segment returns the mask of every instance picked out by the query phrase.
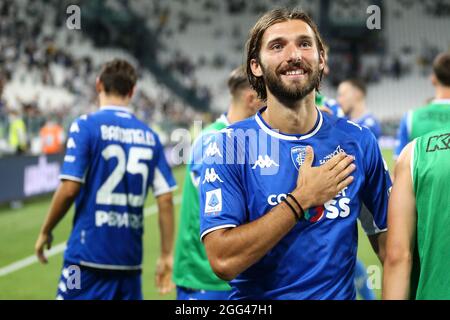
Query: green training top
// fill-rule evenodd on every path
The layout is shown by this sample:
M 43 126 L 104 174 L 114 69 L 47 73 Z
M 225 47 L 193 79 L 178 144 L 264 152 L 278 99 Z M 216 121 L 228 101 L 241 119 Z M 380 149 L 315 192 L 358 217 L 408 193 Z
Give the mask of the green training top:
M 193 181 L 192 164 L 187 165 L 183 189 L 180 219 L 176 244 L 173 275 L 173 279 L 176 285 L 182 287 L 200 290 L 224 291 L 231 289 L 228 283 L 218 278 L 212 270 L 208 261 L 204 247 L 200 240 L 199 192 Z M 203 130 L 200 137 L 217 132 L 225 128 L 229 125 L 228 121 L 225 115 L 222 116 Z M 197 139 L 193 146 L 196 148 L 203 148 L 202 139 Z M 206 152 L 215 146 L 211 144 L 207 147 Z
M 450 299 L 450 279 L 449 275 L 450 259 L 450 191 L 449 185 L 450 179 L 450 124 L 445 128 L 425 135 L 417 139 L 413 150 L 411 167 L 413 180 L 413 186 L 416 198 L 417 216 L 417 228 L 416 255 L 413 270 L 413 282 L 411 288 L 412 297 L 419 299 Z
M 407 115 L 412 118 L 406 121 L 410 121 L 410 136 L 409 134 L 410 141 L 432 131 L 445 127 L 450 124 L 450 100 L 433 100 L 430 104 L 426 106 L 413 111 Z

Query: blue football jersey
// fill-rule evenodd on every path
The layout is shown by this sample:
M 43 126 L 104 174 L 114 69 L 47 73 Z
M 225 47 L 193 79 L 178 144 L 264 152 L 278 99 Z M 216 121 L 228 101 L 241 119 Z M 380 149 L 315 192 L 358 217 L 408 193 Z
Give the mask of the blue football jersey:
M 271 250 L 259 261 L 243 272 L 230 282 L 232 289 L 231 299 L 355 299 L 354 275 L 358 241 L 357 222 L 359 218 L 366 233 L 370 235 L 385 231 L 387 227 L 387 206 L 391 183 L 390 177 L 376 140 L 369 130 L 344 119 L 340 119 L 318 111 L 317 121 L 312 131 L 304 135 L 283 134 L 270 128 L 261 115 L 263 110 L 251 118 L 230 126 L 214 136 L 222 152 L 204 159 L 200 188 L 201 239 L 214 230 L 239 226 L 260 218 L 283 200 L 296 186 L 298 171 L 305 159 L 307 145 L 314 147 L 314 166 L 322 165 L 339 152 L 344 152 L 355 157 L 354 181 L 333 199 L 320 206 L 308 209 L 301 221 Z M 360 212 L 363 204 L 370 210 Z
M 397 159 L 403 149 L 410 141 L 411 127 L 412 115 L 412 111 L 408 111 L 402 118 L 397 132 L 397 136 L 396 145 L 394 151 L 394 158 Z
M 72 263 L 99 268 L 124 270 L 140 268 L 142 259 L 143 209 L 149 186 L 155 196 L 172 191 L 177 186 L 164 155 L 163 148 L 156 133 L 134 116 L 128 108 L 114 106 L 102 107 L 98 112 L 80 117 L 71 124 L 67 145 L 67 149 L 62 168 L 60 178 L 81 182 L 82 188 L 77 198 L 72 232 L 67 245 L 65 260 Z
M 367 113 L 358 119 L 352 119 L 353 122 L 361 126 L 364 126 L 368 128 L 374 135 L 377 140 L 381 137 L 382 132 L 380 123 L 375 117 L 372 113 Z
M 332 112 L 333 115 L 339 118 L 347 118 L 344 113 L 342 109 L 335 99 L 325 98 L 324 102 L 324 106 L 329 108 Z

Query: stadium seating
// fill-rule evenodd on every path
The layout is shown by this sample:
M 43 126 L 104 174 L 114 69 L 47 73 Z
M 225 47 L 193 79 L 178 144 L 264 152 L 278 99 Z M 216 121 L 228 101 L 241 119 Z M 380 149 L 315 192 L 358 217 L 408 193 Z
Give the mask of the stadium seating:
M 9 107 L 18 108 L 25 102 L 34 102 L 43 114 L 54 113 L 65 115 L 66 126 L 75 115 L 95 109 L 95 93 L 93 85 L 98 69 L 103 62 L 114 57 L 123 57 L 139 65 L 135 58 L 124 49 L 95 47 L 92 41 L 80 31 L 70 30 L 61 25 L 56 13 L 58 1 L 48 1 L 38 5 L 28 0 L 2 2 L 2 7 L 9 7 L 0 20 L 1 33 L 0 38 L 0 72 L 9 76 L 2 96 Z M 274 6 L 299 6 L 318 20 L 320 9 L 318 1 L 265 0 L 256 2 L 249 2 L 237 0 L 220 2 L 210 0 L 164 1 L 125 1 L 113 0 L 106 3 L 111 10 L 120 11 L 129 10 L 136 15 L 146 19 L 146 25 L 158 35 L 160 43 L 156 58 L 166 71 L 174 75 L 185 87 L 198 89 L 211 97 L 210 108 L 217 113 L 225 110 L 229 102 L 226 80 L 231 69 L 243 62 L 245 58 L 244 48 L 249 29 L 263 12 Z M 381 120 L 388 121 L 398 120 L 405 111 L 421 105 L 434 94 L 428 79 L 432 59 L 438 52 L 448 50 L 450 45 L 450 34 L 443 30 L 450 30 L 446 1 L 427 1 L 403 0 L 383 2 L 382 38 L 384 50 L 360 56 L 360 75 L 369 81 L 369 107 Z M 152 73 L 138 66 L 141 76 L 134 104 L 140 116 L 168 133 L 162 139 L 167 140 L 171 129 L 180 125 L 186 127 L 195 119 L 201 118 L 199 114 L 160 82 Z M 331 3 L 330 14 L 342 17 L 351 16 L 364 17 L 368 0 L 341 0 Z M 330 51 L 330 70 L 344 78 L 350 72 L 341 53 Z M 336 82 L 324 80 L 322 92 L 334 98 Z

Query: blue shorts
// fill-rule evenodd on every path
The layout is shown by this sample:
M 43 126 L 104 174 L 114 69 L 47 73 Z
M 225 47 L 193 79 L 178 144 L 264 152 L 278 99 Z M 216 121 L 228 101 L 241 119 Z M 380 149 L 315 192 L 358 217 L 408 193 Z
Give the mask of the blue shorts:
M 231 291 L 225 291 L 199 290 L 186 288 L 178 286 L 177 287 L 177 300 L 228 300 L 229 294 L 230 296 Z
M 368 281 L 368 277 L 365 265 L 364 266 L 363 262 L 358 259 L 357 259 L 355 267 L 355 277 L 354 279 L 355 287 L 361 299 L 366 300 L 376 300 L 376 297 L 374 291 L 370 288 L 369 287 L 367 281 Z
M 113 271 L 89 268 L 64 262 L 62 273 L 58 285 L 57 295 L 56 300 L 142 300 L 141 275 L 140 270 L 132 271 Z

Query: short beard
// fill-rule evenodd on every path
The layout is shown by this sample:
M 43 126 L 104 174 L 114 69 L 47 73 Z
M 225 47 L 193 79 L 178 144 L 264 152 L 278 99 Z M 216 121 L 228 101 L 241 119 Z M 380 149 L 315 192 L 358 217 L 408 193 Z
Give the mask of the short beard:
M 262 67 L 264 81 L 269 91 L 281 102 L 288 107 L 294 106 L 295 103 L 303 99 L 319 86 L 320 82 L 320 74 L 319 70 L 318 65 L 316 67 L 308 68 L 309 72 L 309 79 L 306 84 L 302 86 L 296 85 L 295 88 L 290 88 L 284 85 L 280 77 L 277 73 L 267 69 L 261 63 L 261 69 Z

